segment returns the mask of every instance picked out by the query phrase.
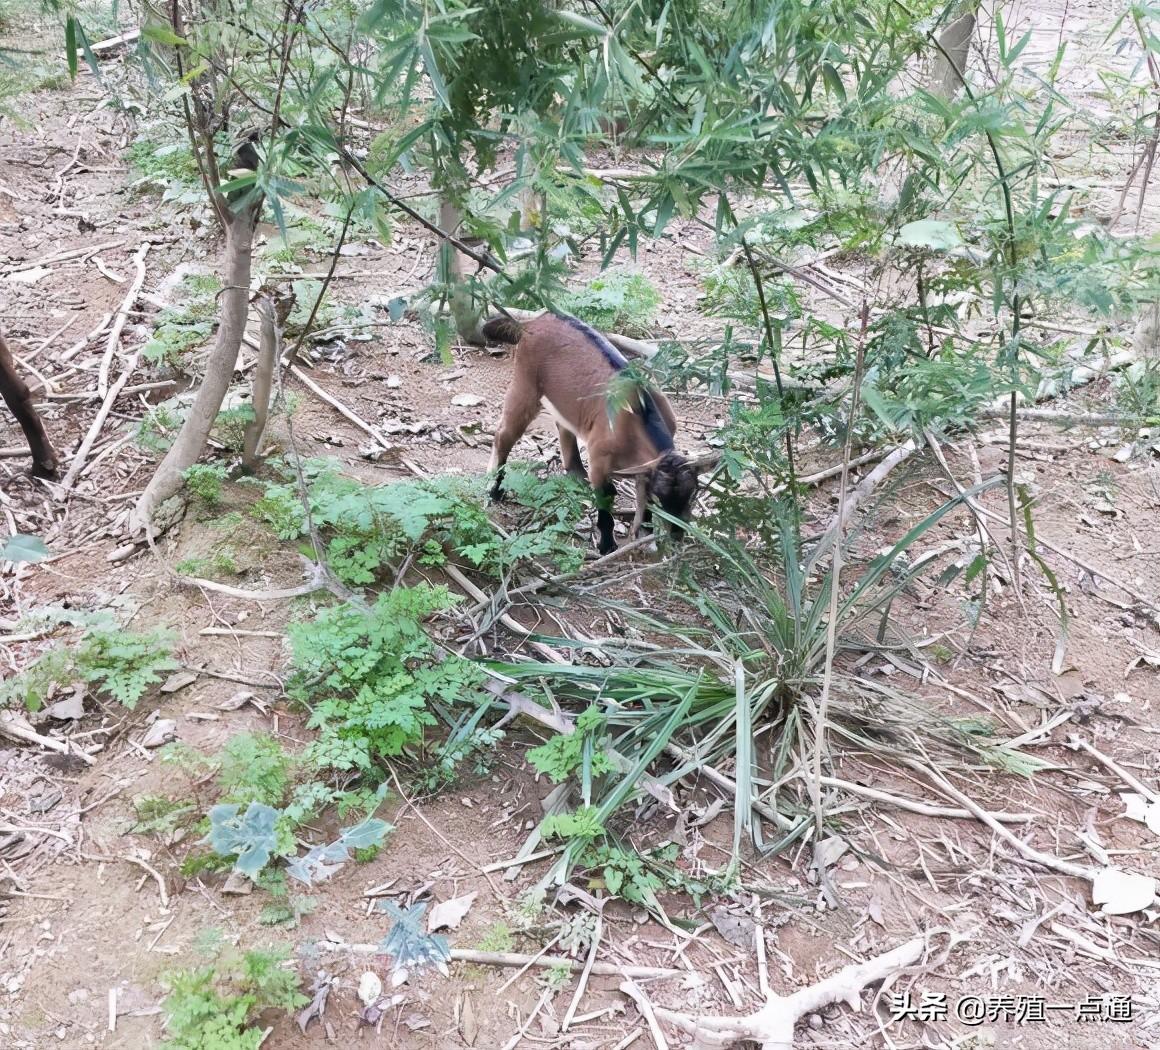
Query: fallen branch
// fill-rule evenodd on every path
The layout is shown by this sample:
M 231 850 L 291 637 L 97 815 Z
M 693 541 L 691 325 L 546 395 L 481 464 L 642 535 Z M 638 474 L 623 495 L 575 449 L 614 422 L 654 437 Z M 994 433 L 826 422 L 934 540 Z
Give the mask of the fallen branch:
M 942 792 L 972 812 L 977 820 L 985 824 L 1016 849 L 1018 853 L 1026 859 L 1043 867 L 1068 876 L 1083 878 L 1091 882 L 1098 873 L 1093 869 L 1066 861 L 1031 847 L 1005 828 L 996 818 L 951 784 L 936 770 L 906 756 L 899 756 L 902 762 L 922 775 Z
M 893 450 L 850 492 L 846 493 L 839 512 L 834 517 L 820 538 L 817 550 L 819 554 L 832 543 L 844 527 L 857 508 L 894 469 L 911 457 L 920 448 L 915 439 L 911 438 Z
M 961 819 L 976 819 L 976 813 L 966 808 L 953 808 L 915 801 L 864 785 L 828 776 L 821 776 L 820 781 L 823 785 L 833 787 L 921 815 Z M 996 812 L 991 815 L 997 820 L 1006 823 L 1025 823 L 1042 818 L 1040 814 Z
M 133 354 L 115 385 L 108 391 L 99 410 L 74 457 L 67 473 L 60 484 L 66 493 L 73 486 L 116 400 L 121 393 L 138 362 L 140 350 Z
M 115 315 L 98 372 L 97 393 L 102 399 L 107 395 L 109 375 L 112 359 L 119 343 L 122 332 L 127 321 L 129 312 L 135 304 L 145 280 L 146 272 L 144 260 L 151 246 L 151 242 L 145 241 L 138 249 L 133 258 L 137 273 Z
M 74 754 L 88 765 L 94 765 L 96 760 L 79 748 L 74 745 L 38 734 L 18 713 L 11 711 L 0 711 L 0 736 L 24 742 L 33 743 L 61 754 Z
M 452 961 L 501 967 L 519 967 L 530 966 L 552 969 L 565 969 L 569 972 L 577 972 L 586 964 L 572 958 L 555 955 L 534 955 L 521 953 L 452 948 L 449 955 Z M 649 967 L 596 961 L 592 964 L 591 973 L 603 976 L 618 976 L 636 979 L 665 978 L 688 975 L 688 970 L 684 969 Z M 360 954 L 379 954 L 382 947 L 378 944 L 345 942 L 325 939 L 316 945 L 321 949 L 331 951 L 348 951 Z
M 746 1040 L 759 1042 L 763 1050 L 792 1050 L 794 1026 L 802 1018 L 838 1001 L 845 1001 L 855 1012 L 861 1009 L 860 992 L 870 984 L 880 982 L 920 959 L 924 948 L 924 938 L 915 938 L 898 947 L 863 963 L 851 965 L 818 983 L 786 996 L 771 996 L 764 1007 L 749 1016 L 720 1017 L 694 1016 L 656 1007 L 657 1016 L 692 1034 L 696 1050 L 728 1047 Z
M 92 246 L 71 249 L 54 253 L 33 261 L 25 261 L 0 268 L 0 276 L 5 276 L 34 269 L 38 267 L 67 261 L 84 256 L 94 255 L 98 252 L 122 246 L 124 241 L 120 240 Z
M 144 860 L 128 854 L 122 854 L 116 857 L 107 856 L 82 852 L 81 856 L 85 859 L 100 863 L 116 863 L 119 859 L 141 868 L 153 877 L 158 886 L 161 906 L 167 909 L 169 905 L 169 896 L 164 879 L 159 872 Z
M 298 365 L 291 365 L 289 370 L 303 385 L 320 399 L 334 408 L 346 419 L 371 437 L 385 450 L 393 447 L 391 442 L 373 426 L 360 417 L 344 404 L 329 394 L 321 387 L 306 375 Z
M 200 578 L 176 576 L 176 580 L 183 585 L 205 589 L 237 598 L 260 602 L 282 600 L 305 596 L 327 588 L 326 583 L 316 579 L 294 588 L 274 589 L 257 591 L 244 589 Z

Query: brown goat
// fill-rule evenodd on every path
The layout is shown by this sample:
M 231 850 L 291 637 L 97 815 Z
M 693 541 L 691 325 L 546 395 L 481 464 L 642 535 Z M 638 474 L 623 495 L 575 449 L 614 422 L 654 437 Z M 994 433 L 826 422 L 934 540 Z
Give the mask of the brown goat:
M 29 388 L 16 371 L 14 360 L 1 332 L 0 334 L 0 394 L 24 432 L 33 460 L 32 471 L 33 477 L 52 478 L 56 476 L 57 458 L 34 406 Z
M 632 534 L 651 522 L 650 504 L 656 503 L 670 515 L 687 522 L 698 486 L 696 467 L 673 449 L 676 420 L 668 400 L 659 392 L 638 387 L 627 395 L 619 408 L 609 401 L 619 395 L 613 384 L 628 362 L 601 334 L 575 318 L 546 314 L 522 325 L 507 318 L 495 318 L 483 326 L 483 334 L 491 341 L 515 345 L 513 374 L 494 439 L 490 470 L 497 473 L 491 497 L 500 499 L 503 469 L 512 448 L 544 406 L 556 420 L 564 468 L 574 476 L 585 477 L 578 445 L 583 442 L 589 457 L 587 476 L 596 496 L 600 554 L 615 550 L 612 511 L 614 473 L 635 475 L 638 504 Z

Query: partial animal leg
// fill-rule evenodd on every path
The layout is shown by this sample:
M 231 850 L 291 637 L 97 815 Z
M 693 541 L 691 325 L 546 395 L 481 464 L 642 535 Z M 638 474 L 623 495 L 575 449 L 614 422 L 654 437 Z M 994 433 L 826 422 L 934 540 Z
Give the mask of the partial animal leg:
M 579 479 L 584 479 L 586 475 L 580 455 L 578 442 L 575 433 L 558 424 L 557 425 L 563 465 L 567 473 Z
M 635 476 L 635 483 L 637 503 L 637 508 L 632 527 L 631 537 L 636 538 L 640 535 L 642 528 L 652 532 L 652 513 L 649 501 L 649 485 L 647 475 L 639 474 Z
M 599 534 L 598 551 L 601 555 L 607 555 L 618 548 L 613 535 L 613 511 L 615 488 L 611 479 L 611 457 L 601 449 L 589 447 L 589 481 L 594 493 L 597 510 L 597 525 Z
M 55 478 L 57 471 L 57 458 L 33 403 L 30 390 L 15 370 L 15 364 L 1 333 L 0 335 L 0 393 L 25 434 L 33 460 L 32 473 L 34 477 Z
M 533 384 L 525 381 L 518 373 L 514 378 L 504 401 L 501 418 L 494 436 L 492 453 L 488 473 L 495 472 L 495 479 L 490 495 L 493 500 L 502 500 L 503 468 L 507 461 L 513 446 L 523 435 L 540 410 L 540 401 Z

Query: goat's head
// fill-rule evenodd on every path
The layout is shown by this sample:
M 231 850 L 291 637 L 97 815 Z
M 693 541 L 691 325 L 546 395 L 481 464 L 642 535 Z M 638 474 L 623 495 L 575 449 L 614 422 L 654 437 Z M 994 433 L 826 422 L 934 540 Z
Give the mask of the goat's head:
M 686 522 L 691 519 L 694 499 L 699 488 L 698 472 L 695 464 L 673 451 L 667 451 L 657 460 L 647 477 L 648 493 L 649 500 L 659 505 L 664 512 L 672 517 Z M 675 539 L 683 539 L 683 529 L 674 524 L 672 532 Z

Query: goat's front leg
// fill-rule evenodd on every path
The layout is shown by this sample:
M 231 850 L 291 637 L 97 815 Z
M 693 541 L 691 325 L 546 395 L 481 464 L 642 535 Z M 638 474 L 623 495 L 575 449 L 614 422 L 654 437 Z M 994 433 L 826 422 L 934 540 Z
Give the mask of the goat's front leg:
M 499 500 L 503 498 L 502 484 L 505 465 L 514 446 L 540 411 L 540 400 L 533 385 L 517 372 L 510 386 L 503 405 L 501 418 L 494 435 L 492 452 L 488 472 L 495 472 L 495 479 L 490 494 L 492 500 Z
M 598 551 L 601 555 L 607 555 L 618 548 L 613 535 L 613 511 L 615 488 L 611 478 L 611 458 L 602 450 L 589 447 L 589 481 L 594 493 L 597 510 L 597 525 L 599 534 Z

